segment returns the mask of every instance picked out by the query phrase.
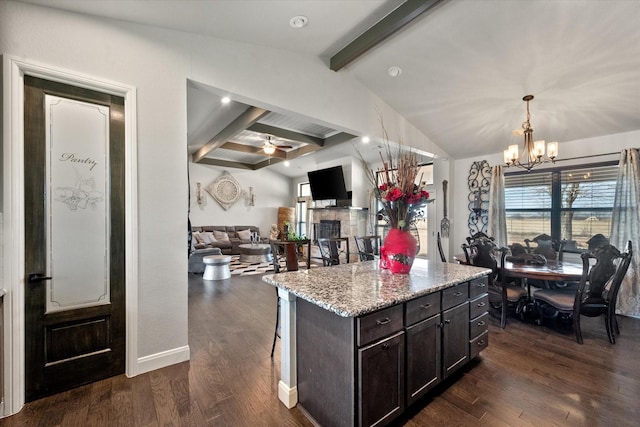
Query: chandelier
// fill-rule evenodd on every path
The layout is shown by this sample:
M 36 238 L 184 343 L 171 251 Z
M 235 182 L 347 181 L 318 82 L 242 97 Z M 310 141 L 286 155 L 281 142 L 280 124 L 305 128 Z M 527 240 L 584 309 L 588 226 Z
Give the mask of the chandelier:
M 550 162 L 554 163 L 558 153 L 558 142 L 550 142 L 546 144 L 546 157 L 545 154 L 545 140 L 533 141 L 533 130 L 530 124 L 529 102 L 535 97 L 532 95 L 527 95 L 522 98 L 526 103 L 526 120 L 522 124 L 522 130 L 518 129 L 513 131 L 514 135 L 519 136 L 524 135 L 524 145 L 522 154 L 519 156 L 518 144 L 510 145 L 504 152 L 504 161 L 507 167 L 514 166 L 520 167 L 529 171 L 535 166 L 544 163 Z

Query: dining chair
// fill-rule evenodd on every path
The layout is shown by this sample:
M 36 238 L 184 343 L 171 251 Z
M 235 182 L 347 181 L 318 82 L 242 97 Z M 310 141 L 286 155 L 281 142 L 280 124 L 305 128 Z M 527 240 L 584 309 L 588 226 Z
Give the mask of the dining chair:
M 546 234 L 541 234 L 536 236 L 532 239 L 524 239 L 528 252 L 532 254 L 537 254 L 542 255 L 546 258 L 550 260 L 562 260 L 558 258 L 560 246 L 563 244 L 557 242 L 550 236 Z M 532 246 L 532 243 L 535 243 L 535 246 Z
M 445 253 L 444 252 L 441 239 L 440 232 L 437 232 L 437 245 L 440 257 L 442 262 L 445 263 L 447 262 Z
M 478 231 L 472 235 L 466 237 L 467 244 L 470 244 L 477 239 L 486 239 L 495 240 L 494 238 L 489 236 L 483 232 L 482 231 Z
M 317 244 L 319 248 L 321 257 L 323 261 L 324 266 L 340 265 L 339 254 L 338 241 L 328 238 L 317 238 Z
M 604 315 L 607 334 L 610 342 L 615 345 L 615 335 L 619 333 L 615 310 L 617 295 L 630 263 L 632 255 L 632 244 L 629 240 L 624 252 L 620 253 L 618 249 L 608 244 L 602 246 L 593 253 L 587 252 L 581 254 L 583 270 L 577 291 L 573 292 L 555 289 L 541 290 L 535 293 L 534 300 L 534 305 L 539 314 L 538 324 L 542 324 L 542 318 L 551 318 L 556 319 L 558 315 L 572 318 L 572 325 L 577 343 L 583 343 L 580 321 L 581 316 L 596 317 Z M 592 259 L 595 259 L 595 265 L 590 265 Z
M 527 290 L 518 282 L 511 283 L 505 273 L 505 270 L 499 269 L 496 254 L 500 253 L 500 266 L 505 265 L 505 258 L 509 252 L 508 248 L 499 248 L 493 239 L 486 237 L 478 237 L 469 245 L 463 244 L 463 248 L 468 255 L 470 262 L 468 264 L 487 268 L 491 268 L 492 272 L 489 276 L 489 284 L 488 289 L 490 306 L 495 309 L 500 311 L 500 326 L 504 329 L 506 325 L 509 308 L 517 307 L 527 299 L 528 295 Z
M 354 236 L 356 247 L 358 251 L 360 261 L 374 260 L 375 256 L 379 255 L 379 251 L 381 240 L 380 236 L 374 235 L 368 236 Z

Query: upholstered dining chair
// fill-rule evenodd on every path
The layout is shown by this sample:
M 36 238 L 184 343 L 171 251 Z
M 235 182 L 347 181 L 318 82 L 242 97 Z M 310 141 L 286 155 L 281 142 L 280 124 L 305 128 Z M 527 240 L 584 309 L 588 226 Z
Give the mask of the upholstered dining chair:
M 505 258 L 509 252 L 509 248 L 498 248 L 493 239 L 486 237 L 479 237 L 470 244 L 464 244 L 462 245 L 470 265 L 489 268 L 493 271 L 489 276 L 489 285 L 488 289 L 490 306 L 495 309 L 500 311 L 500 324 L 503 330 L 506 326 L 509 307 L 516 307 L 525 300 L 528 296 L 527 290 L 518 282 L 510 283 L 504 272 L 499 269 L 496 255 L 500 253 L 500 265 L 505 265 Z
M 534 296 L 535 306 L 540 315 L 539 324 L 545 318 L 555 318 L 559 315 L 571 316 L 573 328 L 577 343 L 583 344 L 583 340 L 580 322 L 581 316 L 596 317 L 605 315 L 605 325 L 609 341 L 615 345 L 615 335 L 619 333 L 615 310 L 617 295 L 630 263 L 632 255 L 632 244 L 629 240 L 623 253 L 613 246 L 608 244 L 602 246 L 593 253 L 586 252 L 581 254 L 583 267 L 583 272 L 576 292 L 554 289 L 539 290 Z M 596 260 L 595 265 L 590 265 L 592 259 Z
M 531 239 L 524 239 L 528 252 L 532 254 L 544 255 L 547 260 L 558 260 L 562 261 L 562 250 L 563 242 L 557 242 L 550 236 L 546 234 L 540 234 Z M 535 242 L 535 246 L 531 245 Z
M 354 238 L 358 252 L 360 261 L 374 260 L 376 255 L 379 255 L 379 251 L 381 239 L 380 236 L 374 235 L 368 236 L 354 236 Z

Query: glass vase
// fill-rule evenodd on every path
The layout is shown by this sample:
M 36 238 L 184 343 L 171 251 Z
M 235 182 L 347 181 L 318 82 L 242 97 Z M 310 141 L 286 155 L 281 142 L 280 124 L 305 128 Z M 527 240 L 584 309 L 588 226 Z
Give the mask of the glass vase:
M 392 228 L 384 239 L 383 245 L 380 249 L 380 267 L 386 269 L 395 274 L 409 274 L 416 254 L 417 246 L 417 241 L 409 231 L 404 231 L 396 228 Z

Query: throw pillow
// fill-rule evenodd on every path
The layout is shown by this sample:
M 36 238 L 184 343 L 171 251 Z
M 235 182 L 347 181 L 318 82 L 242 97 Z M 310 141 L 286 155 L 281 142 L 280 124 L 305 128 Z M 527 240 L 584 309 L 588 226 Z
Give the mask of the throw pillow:
M 237 231 L 238 236 L 241 240 L 245 240 L 247 241 L 251 240 L 251 234 L 252 234 L 251 230 L 247 229 L 245 230 L 243 230 Z
M 205 243 L 200 233 L 201 232 L 196 231 L 192 233 L 193 239 L 194 237 L 198 244 L 199 243 L 203 244 Z
M 209 236 L 209 233 L 205 232 L 202 232 L 200 235 L 200 236 L 205 244 L 210 244 L 212 243 Z
M 206 232 L 204 233 L 209 239 L 211 244 L 213 244 L 217 243 L 217 240 L 212 232 Z
M 215 239 L 221 242 L 228 242 L 230 241 L 227 233 L 225 232 L 218 231 L 214 230 L 213 233 L 215 237 Z

